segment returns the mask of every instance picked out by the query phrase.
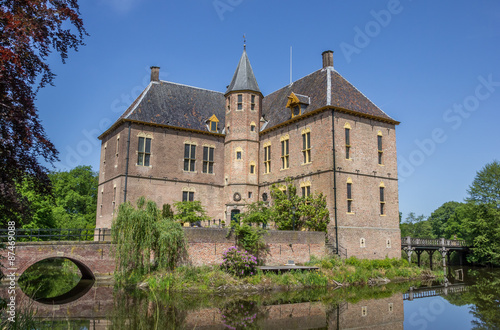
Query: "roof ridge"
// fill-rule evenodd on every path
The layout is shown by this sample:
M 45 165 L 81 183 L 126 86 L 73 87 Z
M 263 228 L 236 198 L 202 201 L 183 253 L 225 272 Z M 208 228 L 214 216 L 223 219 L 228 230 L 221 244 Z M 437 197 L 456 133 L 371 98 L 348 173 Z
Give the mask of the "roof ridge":
M 318 72 L 323 71 L 324 71 L 323 69 L 319 69 L 302 77 L 292 82 L 292 83 L 282 87 L 270 93 L 265 96 L 266 97 L 275 93 L 282 90 L 282 89 L 291 87 L 295 83 L 301 80 Z M 301 95 L 304 96 L 308 96 L 306 95 Z M 298 94 L 294 92 L 296 95 Z
M 384 111 L 368 97 L 355 86 L 349 81 L 345 78 L 338 72 L 335 70 L 334 70 L 337 74 L 345 80 L 357 91 L 362 95 L 369 101 L 379 110 L 389 118 L 395 120 L 390 116 Z
M 177 83 L 169 81 L 161 80 L 159 81 L 161 82 L 153 82 L 156 84 L 166 83 L 176 85 L 188 87 L 201 90 L 212 92 L 224 95 L 224 93 L 222 92 L 217 91 L 204 88 L 193 86 L 185 84 Z
M 145 96 L 149 91 L 150 88 L 154 82 L 150 82 L 143 92 L 141 94 L 136 100 L 137 102 L 133 101 L 136 103 L 134 105 L 128 114 L 123 117 L 123 118 L 127 118 L 134 112 L 137 107 L 142 101 Z

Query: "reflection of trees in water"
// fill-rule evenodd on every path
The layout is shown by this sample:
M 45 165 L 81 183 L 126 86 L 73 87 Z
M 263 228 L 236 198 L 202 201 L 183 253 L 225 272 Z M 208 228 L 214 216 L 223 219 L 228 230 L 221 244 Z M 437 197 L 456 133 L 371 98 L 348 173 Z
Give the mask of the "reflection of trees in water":
M 500 294 L 500 270 L 496 269 L 468 269 L 467 276 L 475 279 L 474 283 L 469 286 L 465 293 L 443 296 L 450 303 L 457 306 L 462 306 L 468 304 L 472 304 L 471 313 L 476 318 L 472 322 L 475 328 L 497 328 L 500 324 L 500 304 L 499 300 Z
M 31 297 L 44 298 L 50 298 L 59 296 L 69 291 L 77 285 L 81 278 L 81 274 L 78 268 L 74 263 L 67 259 L 61 258 L 51 258 L 36 263 L 28 268 L 20 277 L 18 282 L 20 287 L 25 294 Z
M 233 330 L 242 328 L 251 329 L 257 329 L 261 328 L 257 324 L 258 320 L 267 318 L 269 313 L 263 308 L 259 308 L 259 306 L 256 302 L 240 299 L 241 300 L 232 301 L 226 304 L 220 309 L 221 317 L 224 326 Z
M 113 312 L 107 317 L 110 321 L 108 329 L 182 329 L 185 321 L 187 310 L 179 309 L 168 294 L 161 297 L 140 292 L 129 293 L 120 291 L 115 294 Z

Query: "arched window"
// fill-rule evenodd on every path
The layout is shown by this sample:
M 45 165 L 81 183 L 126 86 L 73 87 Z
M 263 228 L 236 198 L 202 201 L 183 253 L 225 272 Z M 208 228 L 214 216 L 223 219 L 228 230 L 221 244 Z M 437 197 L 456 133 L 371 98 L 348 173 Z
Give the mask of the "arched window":
M 366 247 L 366 243 L 365 238 L 360 238 L 360 246 L 361 248 L 365 248 Z

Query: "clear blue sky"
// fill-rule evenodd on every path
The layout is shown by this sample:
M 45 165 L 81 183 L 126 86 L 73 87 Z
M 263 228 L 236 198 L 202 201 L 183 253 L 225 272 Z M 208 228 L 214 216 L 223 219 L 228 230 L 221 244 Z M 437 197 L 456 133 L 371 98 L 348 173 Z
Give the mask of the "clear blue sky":
M 259 86 L 265 96 L 289 83 L 289 51 L 293 46 L 293 80 L 297 79 L 321 68 L 321 52 L 328 49 L 334 50 L 334 68 L 389 115 L 401 122 L 397 129 L 400 184 L 400 210 L 406 215 L 410 212 L 428 215 L 443 203 L 451 200 L 462 201 L 477 171 L 487 163 L 500 158 L 500 1 L 372 1 L 307 1 L 213 0 L 154 1 L 150 0 L 81 0 L 81 11 L 89 36 L 80 51 L 71 53 L 65 66 L 56 55 L 50 58 L 52 69 L 57 75 L 54 87 L 45 88 L 39 93 L 37 103 L 43 123 L 49 137 L 60 152 L 60 161 L 55 169 L 67 169 L 79 165 L 90 165 L 98 171 L 100 143 L 95 137 L 112 124 L 148 83 L 150 65 L 161 66 L 160 79 L 224 92 L 231 79 L 242 51 L 242 34 L 247 35 L 247 49 Z

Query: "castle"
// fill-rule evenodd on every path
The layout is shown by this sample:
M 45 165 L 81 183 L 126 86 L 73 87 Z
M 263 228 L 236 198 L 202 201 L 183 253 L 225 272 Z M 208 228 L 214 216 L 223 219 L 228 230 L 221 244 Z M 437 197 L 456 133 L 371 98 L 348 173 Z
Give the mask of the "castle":
M 299 194 L 308 195 L 314 192 L 322 192 L 326 197 L 331 220 L 328 226 L 328 234 L 347 254 L 363 258 L 400 257 L 400 247 L 396 139 L 395 126 L 399 124 L 380 109 L 337 72 L 333 66 L 333 51 L 325 51 L 322 55 L 322 68 L 266 96 L 261 93 L 245 48 L 231 82 L 225 93 L 159 80 L 159 67 L 151 67 L 151 80 L 148 86 L 112 126 L 98 138 L 102 140 L 96 228 L 110 228 L 114 214 L 119 204 L 125 201 L 135 202 L 140 196 L 145 196 L 160 205 L 185 200 L 200 200 L 211 219 L 223 219 L 228 223 L 235 214 L 244 211 L 245 205 L 257 201 L 270 201 L 271 184 L 284 182 L 285 178 L 291 178 Z

